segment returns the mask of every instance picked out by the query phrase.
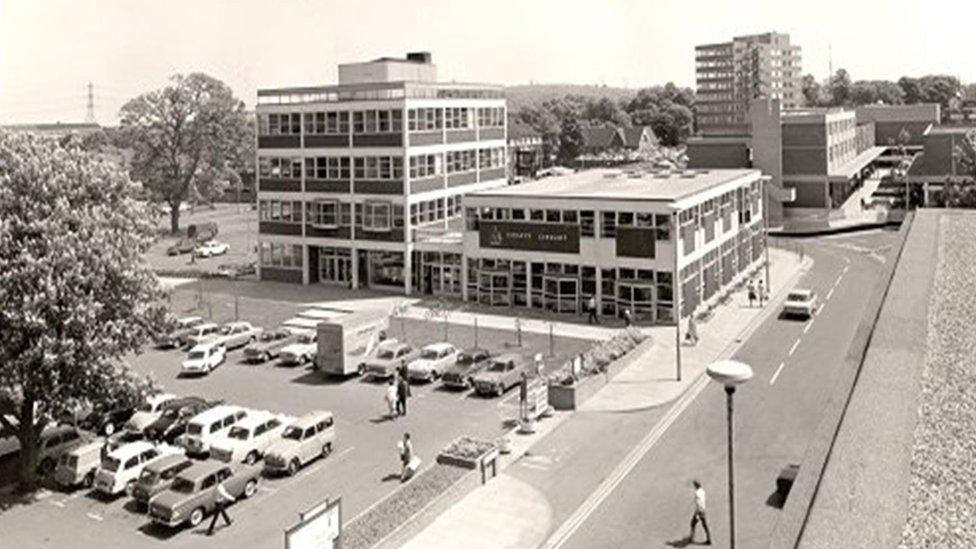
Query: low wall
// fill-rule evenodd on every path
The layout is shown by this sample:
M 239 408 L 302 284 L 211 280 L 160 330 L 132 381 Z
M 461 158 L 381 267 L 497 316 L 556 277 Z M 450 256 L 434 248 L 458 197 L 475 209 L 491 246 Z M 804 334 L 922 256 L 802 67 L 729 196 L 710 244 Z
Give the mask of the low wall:
M 555 410 L 576 410 L 618 374 L 624 369 L 643 357 L 647 350 L 654 344 L 652 339 L 649 335 L 646 340 L 640 343 L 624 356 L 610 363 L 605 374 L 596 374 L 584 378 L 573 385 L 550 384 L 548 393 L 549 403 Z

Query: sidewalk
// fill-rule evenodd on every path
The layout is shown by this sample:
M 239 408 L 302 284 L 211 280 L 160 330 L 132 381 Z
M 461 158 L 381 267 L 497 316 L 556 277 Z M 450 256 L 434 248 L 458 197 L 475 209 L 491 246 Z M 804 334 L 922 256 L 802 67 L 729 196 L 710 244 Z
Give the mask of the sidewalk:
M 771 248 L 771 303 L 763 308 L 749 307 L 745 292 L 736 293 L 729 303 L 719 308 L 708 322 L 699 324 L 700 342 L 695 346 L 682 348 L 683 377 L 681 382 L 674 381 L 675 340 L 673 327 L 645 328 L 655 339 L 655 345 L 639 360 L 606 385 L 580 409 L 587 412 L 615 412 L 660 406 L 677 398 L 702 375 L 708 363 L 731 354 L 740 342 L 769 314 L 774 314 L 787 289 L 792 287 L 799 276 L 812 265 L 812 259 L 801 260 L 794 254 Z M 543 544 L 552 527 L 549 503 L 541 493 L 504 471 L 515 459 L 510 458 L 501 463 L 498 478 L 468 494 L 406 543 L 402 547 L 432 549 L 460 547 L 531 548 Z M 530 437 L 514 436 L 512 441 L 521 447 L 514 455 L 520 455 L 572 417 L 569 413 L 539 423 L 544 430 Z

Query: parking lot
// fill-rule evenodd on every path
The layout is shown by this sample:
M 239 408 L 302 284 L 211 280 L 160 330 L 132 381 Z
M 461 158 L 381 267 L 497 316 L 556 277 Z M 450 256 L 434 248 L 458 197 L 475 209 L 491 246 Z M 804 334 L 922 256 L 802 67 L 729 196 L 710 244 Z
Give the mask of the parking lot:
M 319 408 L 335 413 L 338 441 L 331 457 L 314 461 L 294 477 L 263 479 L 256 496 L 229 508 L 234 526 L 218 531 L 221 547 L 236 543 L 262 547 L 281 545 L 284 530 L 296 521 L 299 513 L 328 497 L 342 496 L 345 523 L 399 486 L 399 466 L 396 444 L 405 430 L 411 433 L 416 451 L 426 466 L 432 464 L 437 452 L 457 436 L 468 435 L 492 439 L 505 432 L 505 423 L 517 414 L 517 389 L 495 399 L 442 388 L 439 383 L 413 385 L 406 418 L 387 419 L 383 385 L 355 377 L 343 380 L 330 378 L 305 367 L 284 367 L 272 363 L 252 364 L 244 362 L 241 350 L 230 351 L 227 362 L 206 377 L 179 377 L 183 351 L 152 349 L 128 361 L 134 370 L 152 376 L 165 391 L 181 395 L 196 395 L 253 408 L 297 416 Z M 155 525 L 124 496 L 109 501 L 81 490 L 70 493 L 44 491 L 36 503 L 0 506 L 0 527 L 11 546 L 107 546 L 128 547 L 159 544 L 165 540 L 167 546 L 193 546 L 209 542 L 205 534 L 209 519 L 195 529 L 173 530 Z M 242 294 L 236 307 L 240 318 L 270 329 L 304 309 L 307 302 L 349 298 L 344 290 L 211 281 L 205 288 L 192 284 L 175 290 L 171 305 L 176 314 L 203 313 L 223 322 L 234 319 L 234 292 Z M 588 340 L 557 337 L 550 344 L 549 335 L 522 333 L 522 347 L 515 347 L 516 335 L 509 331 L 480 329 L 477 343 L 493 352 L 517 352 L 529 356 L 555 349 L 555 355 L 545 357 L 548 372 L 591 345 Z M 444 339 L 441 320 L 392 320 L 388 336 L 407 339 L 415 347 Z M 461 348 L 473 346 L 475 334 L 470 326 L 449 325 L 448 340 Z M 56 520 L 60 528 L 48 528 Z

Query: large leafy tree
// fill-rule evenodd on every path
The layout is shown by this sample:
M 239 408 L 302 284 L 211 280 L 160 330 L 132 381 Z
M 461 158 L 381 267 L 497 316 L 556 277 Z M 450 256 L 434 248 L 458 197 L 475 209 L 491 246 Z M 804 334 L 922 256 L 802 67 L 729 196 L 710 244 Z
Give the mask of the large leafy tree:
M 860 105 L 882 103 L 889 105 L 899 105 L 904 103 L 905 94 L 903 90 L 897 83 L 885 80 L 863 81 L 854 81 L 851 92 L 851 100 L 854 105 Z
M 131 198 L 138 188 L 115 164 L 100 159 L 74 144 L 63 146 L 51 139 L 0 132 L 0 424 L 5 435 L 13 433 L 21 443 L 20 481 L 24 489 L 34 488 L 38 438 L 52 419 L 69 415 L 80 406 L 110 406 L 117 401 L 133 399 L 148 386 L 124 367 L 123 357 L 138 350 L 165 321 L 162 289 L 142 258 L 152 242 L 154 221 L 145 207 Z
M 849 106 L 852 102 L 852 83 L 849 73 L 842 68 L 837 70 L 835 74 L 831 76 L 827 86 L 827 94 L 829 98 L 830 106 Z
M 201 73 L 174 76 L 168 86 L 136 97 L 123 106 L 121 113 L 121 127 L 134 150 L 132 165 L 133 176 L 144 184 L 154 200 L 170 205 L 171 230 L 175 233 L 179 231 L 179 205 L 189 199 L 209 201 L 223 193 L 230 172 L 239 170 L 250 161 L 248 156 L 253 138 L 253 125 L 248 123 L 244 103 L 235 98 L 230 88 L 219 80 Z
M 970 130 L 955 148 L 954 153 L 954 158 L 956 169 L 956 177 L 950 177 L 944 186 L 944 199 L 947 207 L 966 208 L 976 208 L 976 130 Z

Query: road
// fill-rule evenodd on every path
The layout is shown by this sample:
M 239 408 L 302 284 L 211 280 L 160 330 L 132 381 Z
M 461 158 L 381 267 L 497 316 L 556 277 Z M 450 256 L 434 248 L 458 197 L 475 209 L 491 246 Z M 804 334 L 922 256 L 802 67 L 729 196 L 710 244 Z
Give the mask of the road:
M 725 393 L 719 385 L 708 382 L 651 448 L 621 478 L 612 477 L 612 468 L 666 415 L 664 408 L 628 414 L 578 414 L 571 429 L 566 429 L 533 453 L 545 457 L 545 468 L 531 462 L 513 467 L 510 472 L 545 494 L 553 513 L 553 530 L 567 524 L 554 547 L 574 548 L 685 547 L 693 505 L 691 479 L 699 479 L 708 493 L 708 515 L 715 547 L 728 547 Z M 755 378 L 735 393 L 737 547 L 765 547 L 778 516 L 780 503 L 775 496 L 775 479 L 783 465 L 801 462 L 808 441 L 819 425 L 822 407 L 833 386 L 834 372 L 842 362 L 870 294 L 878 280 L 884 257 L 895 237 L 891 231 L 878 231 L 868 234 L 803 241 L 804 248 L 816 262 L 797 285 L 817 290 L 822 305 L 815 318 L 807 321 L 768 317 L 732 357 L 753 365 Z M 600 432 L 599 444 L 594 444 L 594 432 Z M 594 493 L 604 497 L 586 499 Z M 699 528 L 698 541 L 705 539 Z

